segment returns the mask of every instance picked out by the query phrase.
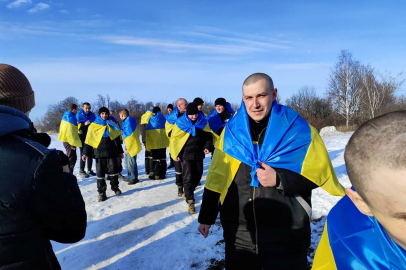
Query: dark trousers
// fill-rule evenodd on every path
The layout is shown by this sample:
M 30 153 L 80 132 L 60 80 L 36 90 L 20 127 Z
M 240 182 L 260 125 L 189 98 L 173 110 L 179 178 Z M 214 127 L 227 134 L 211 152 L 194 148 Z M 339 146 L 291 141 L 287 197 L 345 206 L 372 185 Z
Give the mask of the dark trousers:
M 260 250 L 258 254 L 255 252 L 255 248 L 251 249 L 241 248 L 235 246 L 235 244 L 231 244 L 226 242 L 225 247 L 225 270 L 241 270 L 245 269 L 262 270 L 307 270 L 307 250 L 305 250 L 301 253 L 287 254 L 282 253 L 278 254 L 261 254 Z
M 149 151 L 145 151 L 145 172 L 148 176 L 150 174 L 151 170 L 152 163 L 151 158 L 152 160 L 151 152 Z
M 200 181 L 203 173 L 203 160 L 183 160 L 182 163 L 182 168 L 183 184 L 186 200 L 194 200 L 194 192 Z
M 182 165 L 181 161 L 175 161 L 174 159 L 174 166 L 176 178 L 176 185 L 178 186 L 182 186 L 183 188 L 183 184 L 182 169 Z
M 151 164 L 152 164 L 151 168 L 150 175 L 154 176 L 158 176 L 161 178 L 159 179 L 164 179 L 166 175 L 167 166 L 166 161 L 166 148 L 163 148 L 159 149 L 152 149 L 151 152 L 151 156 L 152 160 Z
M 85 167 L 85 161 L 82 160 L 83 151 L 83 147 L 80 147 L 80 171 L 84 171 Z M 92 169 L 93 162 L 93 158 L 92 156 L 88 156 L 87 159 L 87 167 L 88 171 L 91 171 Z M 83 142 L 82 143 L 83 145 Z
M 66 155 L 68 156 L 69 160 L 69 173 L 73 174 L 73 171 L 77 160 L 76 147 L 71 146 L 69 143 L 65 142 L 63 142 L 63 145 L 66 151 Z
M 105 193 L 107 188 L 105 179 L 105 175 L 109 173 L 110 179 L 111 190 L 115 191 L 118 189 L 119 183 L 118 179 L 119 167 L 117 158 L 99 158 L 101 159 L 96 159 L 96 164 L 97 184 L 97 188 L 99 193 Z

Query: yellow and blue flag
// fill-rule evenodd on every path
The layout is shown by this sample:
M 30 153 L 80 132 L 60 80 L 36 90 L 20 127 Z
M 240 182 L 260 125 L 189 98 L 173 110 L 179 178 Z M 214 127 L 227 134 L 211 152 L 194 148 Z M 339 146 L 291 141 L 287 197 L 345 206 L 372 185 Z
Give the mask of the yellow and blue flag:
M 208 120 L 210 128 L 215 134 L 220 128 L 225 126 L 225 122 L 224 125 L 221 120 L 220 116 L 216 109 L 214 109 L 207 117 L 206 119 Z M 227 103 L 226 106 L 227 111 L 230 113 L 231 113 L 231 117 L 227 120 L 229 121 L 231 120 L 235 112 L 234 111 L 229 103 Z
M 173 129 L 174 125 L 177 120 L 179 115 L 179 111 L 176 105 L 175 107 L 171 114 L 170 114 L 166 116 L 166 120 L 165 127 L 166 135 L 169 136 L 169 134 Z
M 153 113 L 151 109 L 148 109 L 141 117 L 141 125 L 146 124 L 148 124 L 149 120 L 153 115 Z
M 137 155 L 142 149 L 140 138 L 139 130 L 137 127 L 137 121 L 133 117 L 129 116 L 123 121 L 122 126 L 122 131 L 123 139 L 130 156 L 133 157 Z
M 95 120 L 90 124 L 86 137 L 85 143 L 93 147 L 93 148 L 97 148 L 99 146 L 100 142 L 103 137 L 110 137 L 111 140 L 113 140 L 119 136 L 121 135 L 121 130 L 114 123 L 109 120 L 104 120 L 99 116 L 97 116 Z
M 165 128 L 166 118 L 163 116 L 161 112 L 157 112 L 157 114 L 149 119 L 149 122 L 146 129 L 146 150 L 149 151 L 153 149 L 158 149 L 167 148 L 169 145 L 169 140 L 165 132 Z
M 95 114 L 93 112 L 89 112 L 89 114 L 86 114 L 86 113 L 82 108 L 76 115 L 78 126 L 79 131 L 77 132 L 80 132 L 80 128 L 82 124 L 83 124 L 89 120 L 90 122 L 94 122 L 96 118 Z
M 60 130 L 58 138 L 58 140 L 69 143 L 71 146 L 82 147 L 82 143 L 79 137 L 78 132 L 78 126 L 76 116 L 70 111 L 68 110 L 64 112 L 61 122 L 60 126 Z
M 206 132 L 211 132 L 207 121 L 203 114 L 198 114 L 198 118 L 194 124 L 190 119 L 185 112 L 181 117 L 178 118 L 173 126 L 172 135 L 171 133 L 169 149 L 170 147 L 170 154 L 173 159 L 176 159 L 186 142 L 190 135 L 196 136 L 196 128 L 200 129 Z
M 110 120 L 114 123 L 120 128 L 121 127 L 119 121 L 114 117 L 110 115 L 109 117 L 109 121 Z
M 258 187 L 259 183 L 256 174 L 257 169 L 261 167 L 260 161 L 272 167 L 288 169 L 302 175 L 324 189 L 332 195 L 341 196 L 345 195 L 344 189 L 338 181 L 324 144 L 316 130 L 311 126 L 296 112 L 289 107 L 283 106 L 274 101 L 272 105 L 272 109 L 261 149 L 257 143 L 253 143 L 250 132 L 249 117 L 243 102 L 235 115 L 226 125 L 222 134 L 216 144 L 216 149 L 206 179 L 206 188 L 221 194 L 220 199 L 223 201 L 238 169 L 241 161 L 252 168 L 251 175 L 251 186 Z
M 335 270 L 358 269 L 362 270 L 375 269 L 406 269 L 406 251 L 395 243 L 389 236 L 380 223 L 373 217 L 367 216 L 361 213 L 346 195 L 332 209 L 328 215 L 323 234 L 317 249 L 314 260 L 312 270 Z

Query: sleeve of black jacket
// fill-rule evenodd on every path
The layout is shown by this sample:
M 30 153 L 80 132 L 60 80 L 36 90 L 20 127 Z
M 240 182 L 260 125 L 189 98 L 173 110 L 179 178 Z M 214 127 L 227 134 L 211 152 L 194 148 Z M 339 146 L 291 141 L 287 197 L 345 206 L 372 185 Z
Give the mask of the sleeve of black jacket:
M 33 194 L 34 198 L 32 208 L 33 213 L 37 219 L 40 228 L 48 239 L 63 243 L 73 243 L 79 241 L 85 236 L 87 220 L 87 216 L 83 199 L 78 186 L 76 177 L 71 174 L 63 173 L 59 158 L 56 151 L 50 151 L 43 158 L 34 174 L 33 189 Z
M 277 188 L 281 183 L 281 189 L 278 190 L 285 196 L 293 196 L 297 194 L 305 194 L 309 193 L 313 189 L 319 187 L 305 177 L 297 173 L 287 169 L 278 168 L 274 168 L 277 174 Z
M 203 149 L 207 149 L 210 150 L 213 144 L 213 138 L 212 134 L 208 132 L 204 132 L 205 140 L 205 148 Z
M 117 151 L 118 155 L 122 154 L 124 153 L 123 149 L 122 144 L 121 136 L 119 136 L 115 139 L 117 147 Z
M 220 194 L 212 191 L 206 188 L 204 188 L 203 198 L 202 201 L 201 208 L 199 213 L 198 222 L 201 224 L 210 225 L 214 224 L 218 214 L 219 210 L 219 202 Z
M 142 124 L 141 126 L 140 124 L 140 129 L 142 142 L 145 146 L 146 140 L 146 129 L 147 125 L 146 124 Z

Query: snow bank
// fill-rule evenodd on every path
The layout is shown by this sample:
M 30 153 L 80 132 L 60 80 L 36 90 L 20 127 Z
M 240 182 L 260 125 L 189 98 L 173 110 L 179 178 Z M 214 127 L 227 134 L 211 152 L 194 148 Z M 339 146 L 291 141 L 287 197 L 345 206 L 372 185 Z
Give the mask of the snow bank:
M 342 133 L 340 132 L 338 132 L 334 126 L 329 126 L 322 128 L 320 132 L 320 136 L 333 135 L 338 135 Z

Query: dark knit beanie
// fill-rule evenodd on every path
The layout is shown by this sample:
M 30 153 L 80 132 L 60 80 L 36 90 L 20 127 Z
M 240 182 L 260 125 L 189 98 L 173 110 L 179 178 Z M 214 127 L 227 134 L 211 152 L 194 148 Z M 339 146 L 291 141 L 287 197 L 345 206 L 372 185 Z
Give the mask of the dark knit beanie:
M 191 104 L 190 102 L 187 106 L 187 110 L 186 108 L 187 115 L 191 115 L 198 114 L 199 112 L 199 111 L 196 104 L 192 102 Z
M 215 106 L 217 105 L 221 105 L 225 107 L 226 107 L 226 100 L 223 98 L 217 98 L 215 101 Z
M 202 104 L 205 102 L 199 97 L 198 97 L 194 99 L 193 102 L 193 104 L 194 102 L 197 106 Z
M 172 104 L 168 104 L 167 106 L 167 110 L 169 108 L 173 110 L 174 108 Z
M 19 110 L 25 113 L 31 110 L 35 105 L 35 100 L 34 93 L 28 80 L 24 74 L 21 71 L 14 67 L 6 64 L 0 64 L 0 105 L 11 107 Z
M 109 109 L 105 107 L 101 107 L 99 110 L 99 115 L 102 115 L 100 114 L 104 112 L 107 113 L 109 116 L 110 114 L 110 113 Z
M 161 111 L 160 107 L 157 106 L 153 108 L 152 112 L 156 114 L 156 113 L 161 112 Z

